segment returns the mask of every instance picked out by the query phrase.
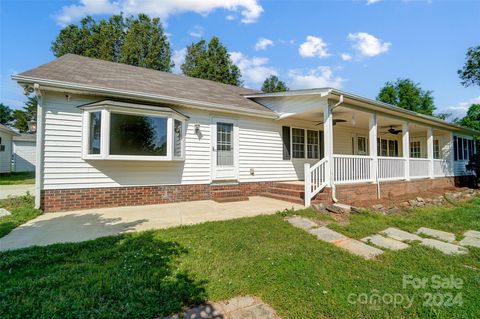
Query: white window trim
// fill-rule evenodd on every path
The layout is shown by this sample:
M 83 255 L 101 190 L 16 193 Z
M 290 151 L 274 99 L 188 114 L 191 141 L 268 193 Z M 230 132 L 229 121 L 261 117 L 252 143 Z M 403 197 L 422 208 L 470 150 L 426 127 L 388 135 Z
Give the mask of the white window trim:
M 315 131 L 318 135 L 321 130 L 309 128 L 305 128 L 299 127 L 290 126 L 290 145 L 291 157 L 290 155 L 291 160 L 312 160 L 319 159 L 321 154 L 320 145 L 320 139 L 319 142 L 318 157 L 314 158 L 312 158 L 308 157 L 308 131 Z M 305 131 L 304 132 L 304 157 L 294 157 L 293 154 L 293 129 L 297 129 Z
M 187 123 L 186 118 L 175 112 L 161 111 L 157 111 L 150 109 L 136 109 L 106 105 L 84 109 L 83 112 L 82 145 L 82 159 L 87 160 L 124 160 L 147 161 L 181 161 L 185 160 L 185 140 Z M 163 156 L 135 155 L 110 155 L 110 118 L 111 112 L 124 114 L 162 117 L 167 118 L 167 154 Z M 100 149 L 100 154 L 89 154 L 89 143 L 90 113 L 101 111 L 101 126 Z M 181 120 L 182 125 L 181 157 L 174 157 L 174 119 Z

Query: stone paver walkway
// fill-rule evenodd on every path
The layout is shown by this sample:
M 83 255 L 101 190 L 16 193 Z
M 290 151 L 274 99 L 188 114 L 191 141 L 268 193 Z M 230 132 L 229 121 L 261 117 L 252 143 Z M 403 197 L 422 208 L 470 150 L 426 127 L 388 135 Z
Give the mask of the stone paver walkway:
M 390 227 L 376 234 L 362 238 L 361 241 L 356 240 L 318 224 L 308 218 L 297 216 L 285 218 L 289 223 L 296 227 L 304 230 L 313 235 L 318 239 L 332 244 L 338 247 L 365 258 L 370 259 L 383 253 L 384 251 L 375 247 L 396 251 L 410 247 L 406 242 L 417 241 L 424 246 L 436 249 L 447 255 L 459 255 L 468 253 L 468 249 L 462 246 L 467 246 L 480 247 L 480 232 L 473 230 L 466 231 L 462 240 L 457 244 L 454 234 L 439 230 L 424 227 L 420 227 L 415 234 L 394 227 Z M 417 234 L 425 235 L 434 238 L 426 238 L 418 236 Z M 374 247 L 366 244 L 377 246 Z
M 162 318 L 165 319 L 243 319 L 281 319 L 276 314 L 273 308 L 261 301 L 260 299 L 249 296 L 239 296 L 226 301 L 216 302 L 212 302 L 196 307 L 191 308 L 182 313 Z
M 346 250 L 353 254 L 363 257 L 366 259 L 370 259 L 383 253 L 382 250 L 368 245 L 362 242 L 345 236 L 324 226 L 320 227 L 314 222 L 307 218 L 296 216 L 285 218 L 289 223 L 296 227 L 307 231 L 311 234 L 317 237 L 317 239 L 327 242 Z
M 381 235 L 376 234 L 374 235 L 365 237 L 360 240 L 366 243 L 370 243 L 374 245 L 385 249 L 394 250 L 401 250 L 410 247 L 409 245 L 400 241 L 391 238 L 385 237 Z
M 428 235 L 426 236 L 432 237 L 445 241 L 450 242 L 454 242 L 455 240 L 455 235 L 452 233 L 447 232 L 439 230 L 424 227 L 420 227 L 416 233 L 419 234 Z

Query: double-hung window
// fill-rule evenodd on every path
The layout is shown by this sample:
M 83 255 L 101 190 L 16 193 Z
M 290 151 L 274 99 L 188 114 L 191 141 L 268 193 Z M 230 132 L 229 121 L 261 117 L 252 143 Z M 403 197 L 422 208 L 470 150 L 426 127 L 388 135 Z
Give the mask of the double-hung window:
M 441 154 L 439 140 L 437 139 L 436 138 L 433 142 L 433 153 L 434 159 L 439 159 L 441 158 Z
M 413 158 L 420 158 L 421 156 L 421 146 L 420 141 L 414 141 L 410 142 L 410 157 Z
M 187 117 L 168 107 L 150 106 L 114 101 L 103 101 L 81 107 L 84 111 L 83 150 L 83 158 L 88 159 L 148 160 L 184 160 L 184 130 Z
M 293 158 L 305 158 L 305 130 L 296 128 L 292 128 L 292 152 Z
M 307 158 L 310 159 L 318 159 L 319 157 L 319 135 L 318 131 L 308 130 L 307 131 Z

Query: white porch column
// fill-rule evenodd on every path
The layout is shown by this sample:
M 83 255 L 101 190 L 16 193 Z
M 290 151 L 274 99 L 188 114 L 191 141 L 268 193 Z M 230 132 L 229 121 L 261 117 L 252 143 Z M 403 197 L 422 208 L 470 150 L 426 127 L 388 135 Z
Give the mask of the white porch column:
M 327 160 L 326 165 L 326 172 L 325 181 L 327 185 L 331 186 L 334 181 L 334 177 L 333 148 L 333 119 L 331 107 L 328 103 L 323 107 L 324 125 L 324 155 Z
M 404 172 L 405 170 L 405 180 L 410 180 L 410 174 L 409 170 L 410 166 L 409 164 L 409 160 L 410 154 L 409 156 L 410 148 L 409 150 L 410 145 L 409 132 L 409 123 L 406 121 L 402 123 L 402 154 L 404 159 L 405 165 Z
M 455 149 L 454 142 L 455 141 L 454 138 L 453 132 L 450 132 L 449 136 L 450 138 L 449 146 L 450 151 L 449 155 L 450 155 L 448 159 L 445 159 L 450 162 L 449 176 L 454 176 L 455 155 L 454 153 Z
M 371 181 L 375 183 L 377 181 L 378 167 L 377 141 L 377 134 L 378 130 L 377 125 L 377 116 L 375 113 L 371 113 L 369 119 L 369 154 L 372 159 L 370 167 L 370 177 Z
M 434 178 L 434 171 L 433 150 L 433 131 L 432 127 L 428 127 L 427 130 L 427 157 L 429 160 L 429 176 L 430 178 Z

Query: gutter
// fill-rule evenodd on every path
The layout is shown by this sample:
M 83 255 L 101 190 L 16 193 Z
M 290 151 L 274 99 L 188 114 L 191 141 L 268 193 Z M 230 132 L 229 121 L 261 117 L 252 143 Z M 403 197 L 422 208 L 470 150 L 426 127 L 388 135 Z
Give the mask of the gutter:
M 35 208 L 39 209 L 41 206 L 41 191 L 43 187 L 43 155 L 44 151 L 43 149 L 44 145 L 43 140 L 44 131 L 43 126 L 43 98 L 42 93 L 40 90 L 40 86 L 37 82 L 34 85 L 34 90 L 37 97 L 38 102 L 37 107 L 37 118 L 36 151 L 35 176 Z
M 123 97 L 157 101 L 159 102 L 170 103 L 178 105 L 212 111 L 221 111 L 246 115 L 253 115 L 255 116 L 275 119 L 279 116 L 272 111 L 264 111 L 234 107 L 227 105 L 199 101 L 162 95 L 117 89 L 108 88 L 90 85 L 78 84 L 67 82 L 44 79 L 40 78 L 28 77 L 20 75 L 13 75 L 11 78 L 21 84 L 29 84 L 36 83 L 43 86 L 43 90 L 49 86 L 55 88 L 75 90 L 92 93 L 108 95 L 110 96 L 114 95 L 119 97 Z

